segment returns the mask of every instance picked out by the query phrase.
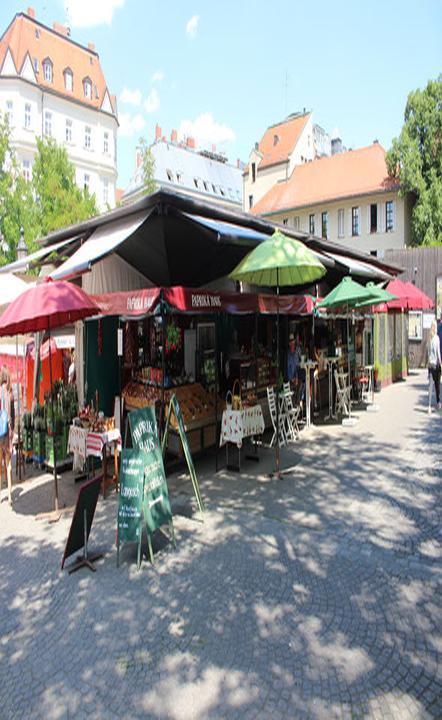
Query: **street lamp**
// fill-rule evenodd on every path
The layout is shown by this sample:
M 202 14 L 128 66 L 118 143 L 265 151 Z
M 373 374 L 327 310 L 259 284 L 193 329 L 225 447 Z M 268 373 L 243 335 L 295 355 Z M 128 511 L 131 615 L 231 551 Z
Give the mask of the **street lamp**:
M 20 227 L 20 238 L 17 245 L 17 260 L 23 260 L 28 254 L 27 246 L 26 245 L 24 238 L 24 231 L 23 227 Z
M 6 255 L 9 249 L 8 243 L 6 241 L 2 233 L 0 233 L 0 249 L 3 254 Z

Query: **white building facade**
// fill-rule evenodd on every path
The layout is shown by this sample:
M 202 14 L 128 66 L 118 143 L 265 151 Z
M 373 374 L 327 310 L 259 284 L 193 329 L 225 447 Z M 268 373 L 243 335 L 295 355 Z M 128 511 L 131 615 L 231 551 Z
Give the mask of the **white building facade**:
M 117 172 L 116 139 L 118 124 L 115 99 L 109 94 L 100 65 L 99 58 L 92 45 L 86 48 L 70 40 L 68 29 L 55 23 L 53 30 L 37 22 L 32 7 L 26 13 L 17 14 L 2 37 L 0 47 L 0 111 L 8 117 L 11 134 L 11 141 L 24 177 L 31 180 L 33 163 L 37 148 L 37 138 L 50 137 L 66 148 L 69 158 L 75 167 L 77 184 L 82 188 L 86 186 L 91 194 L 95 194 L 97 205 L 102 211 L 115 206 L 115 192 Z

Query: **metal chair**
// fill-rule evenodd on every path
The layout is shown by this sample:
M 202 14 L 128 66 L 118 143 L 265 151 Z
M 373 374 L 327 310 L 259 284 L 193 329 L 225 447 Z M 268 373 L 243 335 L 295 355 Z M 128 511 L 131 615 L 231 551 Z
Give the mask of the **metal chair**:
M 294 405 L 293 400 L 293 393 L 289 382 L 283 384 L 283 391 L 282 395 L 285 406 L 285 413 L 287 421 L 288 432 L 292 439 L 294 440 L 298 439 L 299 433 L 298 417 L 301 409 L 300 404 Z

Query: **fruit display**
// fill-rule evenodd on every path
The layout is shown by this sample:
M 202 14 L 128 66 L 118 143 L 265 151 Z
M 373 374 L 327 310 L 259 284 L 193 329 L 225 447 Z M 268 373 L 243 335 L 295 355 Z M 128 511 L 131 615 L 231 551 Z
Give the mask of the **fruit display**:
M 125 405 L 130 409 L 141 408 L 154 405 L 157 401 L 161 399 L 161 389 L 157 387 L 134 381 L 130 381 L 124 388 L 122 393 Z
M 96 411 L 93 406 L 86 406 L 80 411 L 79 416 L 82 428 L 88 430 L 91 432 L 103 433 L 115 428 L 115 419 L 112 417 L 105 417 L 104 413 Z
M 176 395 L 181 411 L 186 429 L 195 426 L 201 426 L 213 422 L 215 415 L 215 398 L 211 395 L 198 383 L 194 383 L 166 391 L 166 402 L 168 402 L 173 393 Z M 176 419 L 172 415 L 171 424 L 172 428 L 177 429 Z

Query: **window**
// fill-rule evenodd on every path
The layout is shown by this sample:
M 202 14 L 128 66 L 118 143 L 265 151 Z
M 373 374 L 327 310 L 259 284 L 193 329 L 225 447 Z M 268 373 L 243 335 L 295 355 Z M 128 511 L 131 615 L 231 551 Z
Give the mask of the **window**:
M 194 178 L 194 184 L 197 189 L 199 188 L 199 186 L 198 179 L 196 178 Z
M 321 217 L 322 238 L 328 238 L 328 212 L 326 211 L 327 212 L 322 212 Z
M 279 137 L 276 133 L 273 138 L 273 144 L 275 147 L 278 143 L 279 141 Z
M 109 133 L 107 132 L 104 133 L 103 142 L 103 150 L 104 154 L 109 154 Z
M 91 149 L 91 129 L 89 126 L 85 126 L 84 145 L 85 149 Z
M 43 66 L 44 80 L 51 83 L 53 82 L 53 68 L 52 63 L 49 59 L 45 59 L 43 62 Z
M 359 236 L 360 234 L 360 208 L 358 207 L 352 207 L 352 236 Z
M 386 211 L 386 232 L 392 232 L 394 229 L 394 213 L 393 200 L 388 200 L 385 205 Z
M 9 99 L 6 104 L 6 116 L 8 123 L 10 127 L 13 125 L 13 102 Z
M 23 177 L 26 181 L 30 181 L 31 177 L 31 165 L 30 160 L 26 159 L 23 160 L 22 169 L 22 173 Z
M 344 235 L 344 209 L 338 209 L 338 237 L 343 239 Z
M 209 191 L 209 185 L 207 181 L 203 181 L 205 191 Z
M 214 193 L 216 194 L 217 192 L 215 184 L 212 183 L 212 188 Z
M 89 99 L 91 99 L 92 95 L 92 84 L 90 80 L 91 79 L 86 78 L 83 82 L 84 96 Z
M 39 62 L 38 58 L 34 58 L 33 61 L 34 72 L 37 74 L 38 72 L 39 74 Z
M 172 182 L 174 182 L 173 173 L 170 169 L 166 169 L 166 173 L 169 181 Z
M 288 218 L 283 218 L 283 222 L 282 220 L 284 226 L 287 226 L 288 224 Z
M 300 226 L 300 218 L 299 216 L 295 216 L 294 219 L 294 229 L 299 230 Z
M 225 191 L 220 185 L 220 194 L 223 196 L 225 196 Z M 249 196 L 252 197 L 252 202 L 253 200 L 253 196 Z
M 65 139 L 67 143 L 72 143 L 72 120 L 68 119 L 66 119 L 65 132 Z
M 370 215 L 370 222 L 369 226 L 370 230 L 370 233 L 375 233 L 377 232 L 378 222 L 378 217 L 377 204 L 371 204 L 369 209 Z
M 30 129 L 31 125 L 31 107 L 30 103 L 25 103 L 24 124 L 25 129 Z
M 44 118 L 44 134 L 49 137 L 53 136 L 52 135 L 52 113 L 49 111 L 45 111 Z
M 86 173 L 84 175 L 83 185 L 84 189 L 85 190 L 89 191 L 90 179 L 90 175 Z
M 253 162 L 251 166 L 252 174 L 252 182 L 253 184 L 256 180 L 256 164 L 254 163 Z
M 176 172 L 176 177 L 177 183 L 181 184 L 183 183 L 182 174 L 183 173 Z
M 253 195 L 249 195 L 249 199 L 248 197 L 249 203 L 249 209 L 251 209 L 253 205 Z
M 314 214 L 310 214 L 309 217 L 309 233 L 312 235 L 316 234 L 315 233 L 315 216 Z
M 107 178 L 103 178 L 103 203 L 106 204 L 108 203 L 109 189 L 109 183 Z
M 64 72 L 65 89 L 71 92 L 72 92 L 73 88 L 73 75 L 71 71 L 71 70 L 66 69 Z

